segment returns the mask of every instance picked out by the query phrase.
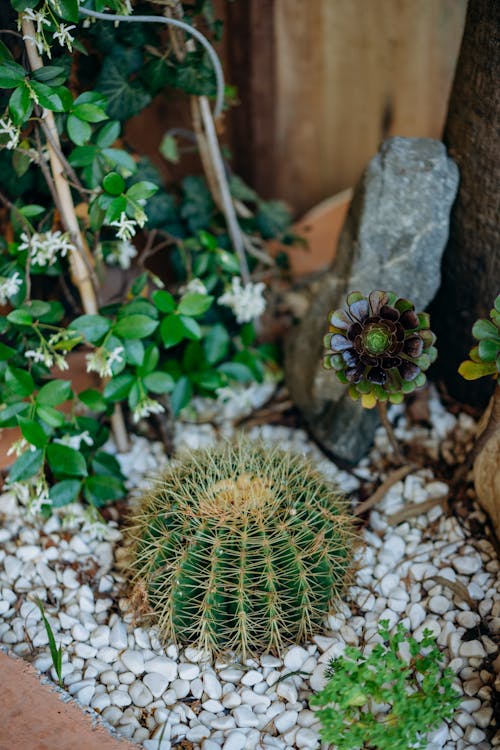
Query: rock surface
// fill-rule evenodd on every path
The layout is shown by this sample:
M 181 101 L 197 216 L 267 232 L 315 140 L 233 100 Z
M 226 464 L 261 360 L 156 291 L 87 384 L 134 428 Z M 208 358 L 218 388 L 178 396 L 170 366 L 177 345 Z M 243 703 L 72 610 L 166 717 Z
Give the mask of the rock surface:
M 293 399 L 302 411 L 315 438 L 327 449 L 341 459 L 355 463 L 366 453 L 373 439 L 377 418 L 373 412 L 365 411 L 346 396 L 345 387 L 338 383 L 333 374 L 322 369 L 322 340 L 327 328 L 327 312 L 342 306 L 348 291 L 359 290 L 366 294 L 373 289 L 387 289 L 410 298 L 419 310 L 423 310 L 433 298 L 439 286 L 441 257 L 448 237 L 449 214 L 458 186 L 458 171 L 441 142 L 431 139 L 415 139 L 394 137 L 385 141 L 379 152 L 372 160 L 355 192 L 352 204 L 340 238 L 336 259 L 331 267 L 309 291 L 310 303 L 307 312 L 289 337 L 286 361 L 287 382 Z

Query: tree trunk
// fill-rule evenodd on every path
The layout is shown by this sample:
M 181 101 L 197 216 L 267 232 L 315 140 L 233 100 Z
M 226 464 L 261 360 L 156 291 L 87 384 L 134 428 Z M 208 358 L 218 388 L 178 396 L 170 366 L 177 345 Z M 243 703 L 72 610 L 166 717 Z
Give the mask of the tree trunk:
M 500 3 L 496 0 L 469 0 L 464 33 L 450 100 L 444 138 L 450 154 L 460 168 L 460 184 L 458 196 L 451 217 L 449 242 L 443 260 L 443 279 L 441 288 L 431 310 L 440 352 L 438 366 L 450 392 L 459 399 L 480 406 L 486 405 L 494 384 L 483 379 L 473 383 L 464 381 L 456 371 L 473 344 L 471 329 L 476 318 L 486 317 L 500 288 L 500 255 L 498 221 L 500 214 L 499 188 L 500 182 L 500 136 L 498 126 L 500 114 Z

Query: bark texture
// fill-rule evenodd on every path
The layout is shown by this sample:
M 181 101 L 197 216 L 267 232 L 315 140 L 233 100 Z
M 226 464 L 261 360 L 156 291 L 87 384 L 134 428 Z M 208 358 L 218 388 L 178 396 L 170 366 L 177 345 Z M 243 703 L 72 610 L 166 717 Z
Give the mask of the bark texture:
M 440 353 L 438 367 L 451 393 L 461 400 L 481 406 L 486 404 L 493 388 L 493 381 L 466 382 L 457 374 L 457 369 L 473 344 L 471 329 L 476 318 L 486 317 L 500 288 L 500 253 L 499 232 L 500 200 L 500 131 L 498 127 L 500 111 L 500 4 L 497 0 L 469 0 L 463 39 L 450 100 L 444 139 L 450 154 L 460 168 L 460 184 L 458 196 L 451 217 L 449 242 L 443 259 L 443 279 L 441 289 L 431 310 L 433 326 L 437 333 Z

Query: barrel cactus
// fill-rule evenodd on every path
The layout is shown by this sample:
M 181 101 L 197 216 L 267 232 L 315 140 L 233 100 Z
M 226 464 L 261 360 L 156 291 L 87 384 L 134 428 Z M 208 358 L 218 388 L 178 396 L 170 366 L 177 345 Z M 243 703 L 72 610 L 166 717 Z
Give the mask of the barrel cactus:
M 245 656 L 256 651 L 280 652 L 287 642 L 301 642 L 320 629 L 328 612 L 335 606 L 350 576 L 353 546 L 355 539 L 353 520 L 348 512 L 346 500 L 334 485 L 326 479 L 304 458 L 259 443 L 243 441 L 213 449 L 196 452 L 182 459 L 159 478 L 153 488 L 138 501 L 129 530 L 133 543 L 132 580 L 147 606 L 151 621 L 156 623 L 164 640 L 193 645 L 214 653 L 230 650 Z

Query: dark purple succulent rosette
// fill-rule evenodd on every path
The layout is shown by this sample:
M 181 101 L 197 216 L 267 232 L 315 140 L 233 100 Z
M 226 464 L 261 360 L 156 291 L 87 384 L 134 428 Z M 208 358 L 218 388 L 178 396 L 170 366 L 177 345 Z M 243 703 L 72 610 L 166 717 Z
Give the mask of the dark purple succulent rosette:
M 349 385 L 349 395 L 355 399 L 361 398 L 363 406 L 371 408 L 379 401 L 401 402 L 406 394 L 424 385 L 426 381 L 425 371 L 436 358 L 435 335 L 430 329 L 430 322 L 428 313 L 416 313 L 413 304 L 391 292 L 373 290 L 366 298 L 361 292 L 355 291 L 347 296 L 347 309 L 334 311 L 329 316 L 329 333 L 325 336 L 324 343 L 327 350 L 323 365 L 328 369 L 333 369 L 341 382 Z

